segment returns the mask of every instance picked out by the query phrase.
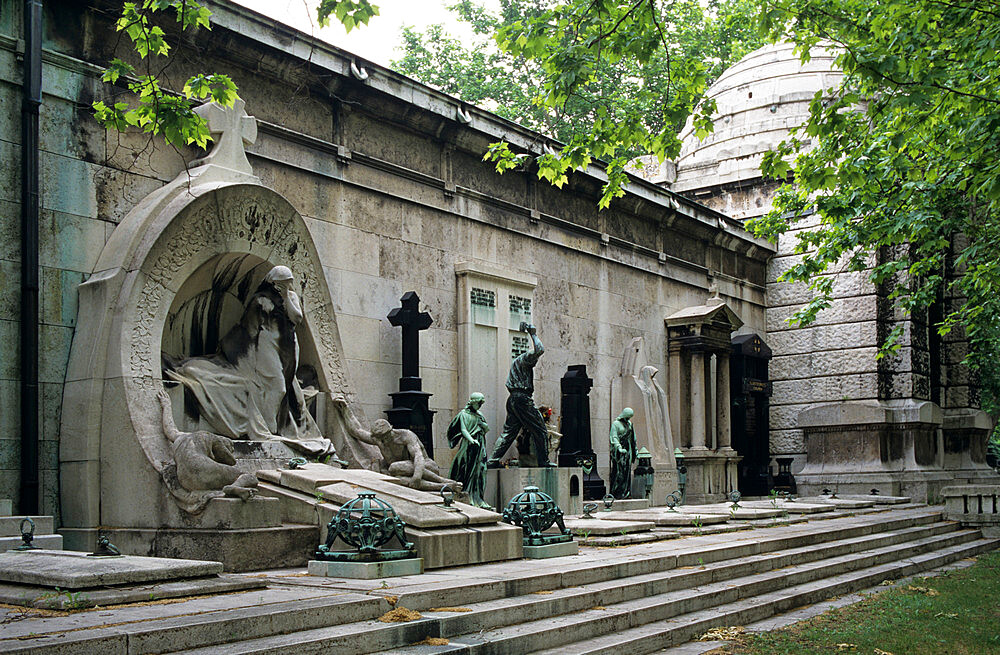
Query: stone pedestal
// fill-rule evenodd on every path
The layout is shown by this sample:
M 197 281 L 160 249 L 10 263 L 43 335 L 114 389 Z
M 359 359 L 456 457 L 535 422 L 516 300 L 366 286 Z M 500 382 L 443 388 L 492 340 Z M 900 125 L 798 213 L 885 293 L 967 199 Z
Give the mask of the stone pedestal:
M 964 417 L 952 415 L 950 436 L 945 436 L 940 429 L 945 423 L 942 411 L 934 402 L 914 400 L 831 402 L 799 413 L 798 425 L 804 431 L 807 452 L 805 467 L 795 476 L 800 494 L 817 495 L 826 487 L 840 494 L 865 494 L 876 488 L 880 495 L 908 496 L 919 502 L 936 500 L 944 487 L 960 482 L 1000 481 L 988 467 L 975 461 L 980 457 L 971 443 L 976 432 L 983 432 L 986 422 L 977 420 L 976 412 Z
M 566 516 L 582 514 L 583 497 L 582 492 L 583 471 L 578 467 L 528 468 L 513 467 L 502 469 L 492 469 L 487 471 L 486 486 L 486 500 L 502 511 L 511 498 L 524 490 L 526 486 L 536 486 L 543 492 L 550 495 Z
M 339 468 L 311 462 L 301 469 L 261 472 L 261 493 L 280 500 L 285 521 L 310 521 L 321 533 L 342 504 L 357 497 L 359 491 L 371 491 L 388 503 L 406 524 L 407 539 L 413 542 L 426 569 L 517 559 L 522 556 L 521 529 L 515 526 L 499 523 L 500 514 L 461 503 L 446 508 L 440 495 L 420 491 L 397 484 L 396 478 L 368 470 Z M 312 545 L 312 550 L 326 538 L 321 534 Z
M 575 541 L 533 546 L 524 546 L 524 558 L 538 559 L 577 555 L 579 552 L 579 544 Z
M 692 448 L 683 450 L 687 469 L 687 482 L 685 490 L 685 503 L 689 505 L 719 502 L 726 500 L 730 492 L 737 489 L 738 464 L 741 458 L 731 449 L 716 451 Z
M 312 576 L 357 579 L 377 579 L 422 574 L 424 569 L 422 557 L 404 559 L 369 562 L 344 562 L 309 560 L 308 565 L 308 574 Z

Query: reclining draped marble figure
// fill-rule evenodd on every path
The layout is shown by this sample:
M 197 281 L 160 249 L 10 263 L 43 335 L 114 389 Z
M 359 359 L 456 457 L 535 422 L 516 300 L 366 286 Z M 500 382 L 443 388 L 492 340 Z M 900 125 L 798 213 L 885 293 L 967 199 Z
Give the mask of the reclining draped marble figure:
M 323 437 L 318 426 L 306 407 L 303 391 L 296 376 L 299 360 L 299 347 L 295 329 L 304 320 L 300 297 L 291 289 L 295 277 L 287 266 L 272 267 L 245 306 L 239 322 L 230 329 L 220 341 L 217 353 L 210 356 L 190 357 L 173 366 L 165 356 L 164 377 L 182 384 L 196 403 L 200 414 L 216 433 L 233 439 L 278 440 L 298 450 L 317 457 L 336 454 L 332 443 Z
M 161 389 L 157 395 L 162 411 L 162 428 L 165 436 L 170 443 L 175 467 L 177 484 L 188 492 L 214 492 L 204 495 L 208 497 L 224 495 L 248 500 L 257 492 L 258 480 L 254 473 L 244 472 L 237 467 L 232 440 L 226 437 L 208 432 L 183 432 L 177 429 L 170 410 L 170 401 L 167 392 Z M 198 509 L 204 506 L 202 502 Z
M 441 491 L 443 486 L 447 486 L 457 493 L 463 490 L 463 484 L 441 476 L 436 462 L 429 458 L 415 433 L 409 430 L 394 428 L 386 419 L 379 419 L 373 422 L 370 430 L 365 429 L 350 408 L 345 398 L 335 397 L 332 402 L 343 418 L 347 433 L 356 440 L 376 446 L 383 456 L 378 465 L 380 472 L 398 478 L 400 484 L 422 491 L 433 492 Z

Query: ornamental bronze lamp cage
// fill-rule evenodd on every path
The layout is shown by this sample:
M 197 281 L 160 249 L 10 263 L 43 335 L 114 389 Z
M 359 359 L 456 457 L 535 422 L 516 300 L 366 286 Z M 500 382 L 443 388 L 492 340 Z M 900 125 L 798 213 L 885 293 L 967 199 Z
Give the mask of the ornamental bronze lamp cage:
M 525 486 L 524 491 L 512 497 L 502 512 L 502 520 L 522 528 L 523 534 L 523 544 L 527 546 L 535 546 L 569 542 L 573 540 L 571 533 L 564 524 L 563 513 L 551 496 L 539 490 L 538 486 Z M 554 525 L 558 526 L 560 533 L 544 533 Z
M 353 561 L 370 562 L 411 558 L 417 556 L 413 542 L 408 542 L 404 530 L 405 524 L 387 502 L 377 498 L 374 492 L 362 491 L 356 498 L 345 503 L 327 525 L 327 542 L 319 546 L 315 554 L 316 560 L 331 561 Z M 338 539 L 348 545 L 354 547 L 355 551 L 336 551 L 332 548 Z M 395 538 L 402 548 L 394 549 L 381 549 Z

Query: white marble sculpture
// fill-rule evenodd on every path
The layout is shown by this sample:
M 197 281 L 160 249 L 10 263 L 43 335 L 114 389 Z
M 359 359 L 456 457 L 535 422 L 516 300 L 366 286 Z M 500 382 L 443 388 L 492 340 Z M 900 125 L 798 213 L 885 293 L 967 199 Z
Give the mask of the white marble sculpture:
M 674 443 L 669 417 L 669 412 L 666 394 L 656 378 L 658 371 L 656 367 L 647 364 L 643 337 L 634 337 L 623 356 L 619 377 L 613 386 L 617 387 L 618 394 L 613 394 L 612 403 L 633 408 L 635 414 L 632 420 L 639 446 L 647 446 L 653 456 L 654 468 L 666 467 L 671 470 L 676 467 L 673 453 Z
M 237 468 L 233 444 L 231 440 L 223 436 L 207 432 L 183 432 L 178 430 L 173 420 L 169 398 L 165 390 L 160 390 L 157 395 L 162 411 L 162 426 L 164 435 L 171 446 L 175 476 L 169 476 L 168 484 L 175 483 L 172 490 L 181 502 L 184 509 L 190 513 L 199 513 L 211 498 L 225 495 L 246 500 L 255 495 L 258 485 L 255 474 L 242 472 Z
M 240 319 L 219 342 L 218 352 L 212 356 L 190 357 L 164 371 L 168 378 L 184 385 L 196 401 L 200 414 L 216 433 L 235 439 L 279 440 L 314 457 L 334 454 L 333 444 L 323 437 L 318 426 L 306 407 L 303 391 L 296 376 L 299 360 L 299 348 L 296 330 L 303 318 L 302 304 L 292 287 L 295 278 L 287 266 L 273 266 L 247 303 Z

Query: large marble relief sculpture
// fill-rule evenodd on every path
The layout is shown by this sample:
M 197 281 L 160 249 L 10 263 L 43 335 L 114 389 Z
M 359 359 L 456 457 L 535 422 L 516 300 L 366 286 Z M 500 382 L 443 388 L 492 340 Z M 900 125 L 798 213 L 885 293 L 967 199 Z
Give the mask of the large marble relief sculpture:
M 219 341 L 216 354 L 190 357 L 177 362 L 168 354 L 164 354 L 165 378 L 181 383 L 194 401 L 199 414 L 215 432 L 234 439 L 279 440 L 312 456 L 333 455 L 333 444 L 322 436 L 320 428 L 306 407 L 306 398 L 297 376 L 300 359 L 300 350 L 296 330 L 303 320 L 302 302 L 293 289 L 294 275 L 289 267 L 278 265 L 270 269 L 246 304 L 241 317 Z
M 70 544 L 92 544 L 96 528 L 140 530 L 136 550 L 163 541 L 163 530 L 197 529 L 203 497 L 221 489 L 188 489 L 179 480 L 179 451 L 166 432 L 157 395 L 172 378 L 188 391 L 170 397 L 179 434 L 209 433 L 222 438 L 283 439 L 315 452 L 335 452 L 355 468 L 376 468 L 382 456 L 376 447 L 351 438 L 336 411 L 326 411 L 332 391 L 353 402 L 332 299 L 314 242 L 302 216 L 280 195 L 260 185 L 239 145 L 253 141 L 254 123 L 239 100 L 233 108 L 202 107 L 218 140 L 211 154 L 141 201 L 113 231 L 87 281 L 79 289 L 80 314 L 73 341 L 63 399 L 60 451 L 61 484 L 75 492 L 63 496 L 62 516 Z M 185 438 L 212 462 L 228 466 L 224 441 Z M 225 498 L 211 498 L 212 516 L 224 515 Z M 211 293 L 222 273 L 232 274 L 220 293 Z M 317 425 L 305 404 L 315 404 L 321 423 Z M 295 379 L 307 373 L 312 391 Z M 163 351 L 172 355 L 164 368 Z

